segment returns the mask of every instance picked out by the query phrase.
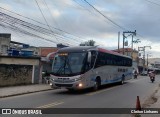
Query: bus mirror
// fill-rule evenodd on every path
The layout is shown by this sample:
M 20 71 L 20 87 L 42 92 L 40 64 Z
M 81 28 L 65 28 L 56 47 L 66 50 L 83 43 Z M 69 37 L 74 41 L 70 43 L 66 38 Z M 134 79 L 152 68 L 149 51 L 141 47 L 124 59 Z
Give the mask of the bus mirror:
M 91 63 L 91 52 L 88 52 L 88 58 L 87 62 L 90 63 Z

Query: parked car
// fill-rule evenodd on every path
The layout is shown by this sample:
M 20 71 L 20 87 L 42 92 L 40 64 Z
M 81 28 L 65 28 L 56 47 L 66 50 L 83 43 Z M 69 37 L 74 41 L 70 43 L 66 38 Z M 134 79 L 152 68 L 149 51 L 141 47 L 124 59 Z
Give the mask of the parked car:
M 148 75 L 148 71 L 142 71 L 141 75 L 143 76 L 147 76 Z

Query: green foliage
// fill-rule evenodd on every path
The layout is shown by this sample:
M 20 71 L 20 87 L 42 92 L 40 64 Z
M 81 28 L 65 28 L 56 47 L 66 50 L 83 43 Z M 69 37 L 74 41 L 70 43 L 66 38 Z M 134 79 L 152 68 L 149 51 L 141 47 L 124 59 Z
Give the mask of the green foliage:
M 95 46 L 95 41 L 93 40 L 89 40 L 85 42 L 80 44 L 80 46 Z

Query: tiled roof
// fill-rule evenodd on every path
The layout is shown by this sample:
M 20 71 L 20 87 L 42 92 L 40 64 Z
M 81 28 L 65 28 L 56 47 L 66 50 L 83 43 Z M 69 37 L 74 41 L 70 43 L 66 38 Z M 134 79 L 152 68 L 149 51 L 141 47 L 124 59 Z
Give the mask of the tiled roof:
M 50 53 L 55 52 L 59 49 L 51 47 L 49 47 L 47 48 L 46 46 L 45 48 L 41 48 L 41 53 L 39 54 L 43 57 L 45 57 Z

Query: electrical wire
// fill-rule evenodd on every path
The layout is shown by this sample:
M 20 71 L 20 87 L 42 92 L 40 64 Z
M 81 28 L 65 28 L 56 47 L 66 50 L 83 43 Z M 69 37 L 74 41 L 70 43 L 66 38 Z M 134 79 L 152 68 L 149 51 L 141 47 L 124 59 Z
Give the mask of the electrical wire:
M 12 25 L 14 27 L 18 28 L 22 32 L 31 36 L 34 36 L 29 33 L 31 33 L 35 34 L 35 32 L 38 33 L 39 37 L 43 35 L 45 35 L 51 37 L 54 35 L 55 35 L 60 38 L 65 38 L 65 40 L 59 41 L 60 42 L 67 42 L 66 38 L 67 38 L 71 39 L 70 38 L 65 36 L 54 33 L 49 30 L 39 26 L 26 22 L 17 18 L 15 18 L 6 14 L 5 14 L 1 12 L 0 13 L 0 22 L 1 20 L 0 24 L 4 23 L 3 24 L 4 26 L 4 24 L 8 25 Z M 35 31 L 33 32 L 28 33 L 26 30 Z M 43 38 L 46 36 L 42 37 Z M 76 41 L 75 43 L 77 43 Z
M 83 0 L 89 5 L 96 11 L 105 18 L 111 22 L 111 23 L 124 30 L 125 30 L 127 29 L 123 27 L 118 24 L 106 16 L 97 9 L 86 0 Z
M 48 27 L 51 31 L 52 32 L 53 32 L 48 23 L 40 7 L 37 1 L 38 0 L 35 0 L 38 7 L 46 23 Z M 54 36 L 57 41 L 58 43 L 58 38 L 57 40 L 56 36 Z
M 160 4 L 157 3 L 149 0 L 144 0 L 150 3 L 155 5 L 160 6 Z
M 2 7 L 0 7 L 0 9 L 1 9 L 14 14 L 18 16 L 22 17 L 35 22 L 44 26 L 48 26 L 47 25 L 43 23 L 33 19 L 25 16 L 12 11 L 4 8 Z M 65 33 L 72 36 L 72 37 L 77 38 L 79 39 L 77 40 L 83 40 L 83 38 L 79 36 L 74 35 L 61 29 L 56 28 L 52 26 L 49 26 L 52 28 L 63 33 Z

